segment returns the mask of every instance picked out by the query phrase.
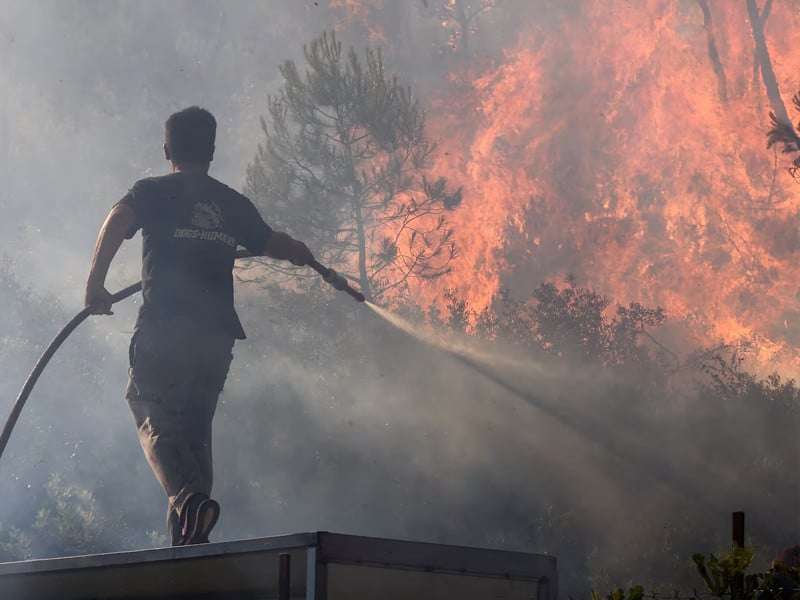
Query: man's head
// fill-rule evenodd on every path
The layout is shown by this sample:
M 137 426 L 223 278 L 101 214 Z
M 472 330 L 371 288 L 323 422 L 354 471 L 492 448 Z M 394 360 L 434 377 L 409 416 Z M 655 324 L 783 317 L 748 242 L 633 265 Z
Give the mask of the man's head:
M 197 106 L 193 106 L 174 113 L 168 118 L 165 125 L 165 142 L 164 149 L 166 158 L 175 164 L 200 163 L 208 163 L 213 160 L 215 146 L 216 120 L 210 112 Z

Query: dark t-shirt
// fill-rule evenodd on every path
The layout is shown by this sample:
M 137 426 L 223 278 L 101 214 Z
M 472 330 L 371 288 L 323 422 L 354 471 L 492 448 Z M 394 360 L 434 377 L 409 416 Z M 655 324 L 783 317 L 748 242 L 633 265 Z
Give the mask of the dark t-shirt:
M 234 308 L 232 271 L 237 246 L 242 245 L 254 254 L 261 254 L 272 232 L 249 199 L 207 175 L 174 173 L 169 175 L 139 180 L 119 202 L 132 208 L 135 215 L 134 224 L 127 236 L 129 240 L 141 227 L 143 238 L 142 293 L 143 301 L 136 325 L 179 317 L 187 317 L 209 331 L 226 333 L 241 340 L 245 335 Z

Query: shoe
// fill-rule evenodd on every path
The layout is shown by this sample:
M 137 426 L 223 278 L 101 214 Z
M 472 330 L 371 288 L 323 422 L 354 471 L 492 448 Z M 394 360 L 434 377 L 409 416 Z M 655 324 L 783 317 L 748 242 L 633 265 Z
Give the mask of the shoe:
M 220 512 L 220 504 L 202 494 L 194 494 L 187 501 L 184 508 L 184 525 L 182 529 L 183 535 L 182 545 L 209 543 L 209 534 L 217 522 Z
M 172 547 L 183 545 L 183 537 L 181 520 L 176 510 L 169 504 L 167 515 L 167 529 Z

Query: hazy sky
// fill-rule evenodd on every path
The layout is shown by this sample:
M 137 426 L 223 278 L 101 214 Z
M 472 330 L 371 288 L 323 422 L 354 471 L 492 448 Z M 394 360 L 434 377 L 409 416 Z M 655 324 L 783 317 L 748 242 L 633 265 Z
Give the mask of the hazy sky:
M 38 289 L 53 290 L 77 307 L 96 233 L 109 208 L 137 178 L 165 172 L 168 166 L 162 156 L 163 122 L 170 113 L 193 103 L 209 108 L 218 118 L 218 150 L 212 173 L 237 188 L 243 183 L 246 165 L 253 156 L 260 138 L 259 117 L 265 113 L 267 93 L 275 90 L 279 63 L 300 53 L 302 43 L 317 35 L 326 24 L 316 18 L 313 1 L 221 3 L 200 1 L 172 2 L 6 2 L 0 28 L 0 84 L 4 91 L 0 106 L 0 163 L 6 185 L 0 197 L 2 252 L 16 259 L 21 278 Z M 135 277 L 138 266 L 123 272 Z
M 632 391 L 570 371 L 542 373 L 528 363 L 525 371 L 510 369 L 501 383 L 409 341 L 376 336 L 369 364 L 361 364 L 356 388 L 341 380 L 341 396 L 315 397 L 326 374 L 295 362 L 286 338 L 273 347 L 265 323 L 248 322 L 248 306 L 262 301 L 245 293 L 239 300 L 251 339 L 240 346 L 224 398 L 240 405 L 224 409 L 216 421 L 227 445 L 217 447 L 227 501 L 244 509 L 221 523 L 221 534 L 240 535 L 261 514 L 268 491 L 249 489 L 248 473 L 276 488 L 268 516 L 286 518 L 264 524 L 263 533 L 339 525 L 365 533 L 424 535 L 436 521 L 464 534 L 453 542 L 470 542 L 470 528 L 446 520 L 476 514 L 510 536 L 494 542 L 542 539 L 541 532 L 521 531 L 548 483 L 547 497 L 564 499 L 564 514 L 599 531 L 612 522 L 632 535 L 609 541 L 622 545 L 635 536 L 646 513 L 679 503 L 718 505 L 696 493 L 705 486 L 718 498 L 732 489 L 738 494 L 733 500 L 754 505 L 757 490 L 737 489 L 738 464 L 709 464 L 682 445 L 686 440 L 705 445 L 707 432 L 680 431 L 686 401 L 640 416 L 630 409 Z M 224 2 L 185 0 L 158 2 L 5 0 L 0 28 L 0 172 L 5 185 L 0 194 L 0 254 L 12 257 L 18 278 L 39 293 L 54 293 L 63 305 L 58 320 L 82 308 L 84 282 L 97 232 L 111 205 L 139 178 L 167 172 L 161 148 L 164 121 L 171 112 L 195 103 L 210 109 L 218 119 L 217 153 L 211 173 L 235 188 L 242 188 L 246 168 L 261 138 L 259 118 L 266 113 L 268 93 L 277 91 L 280 62 L 301 56 L 302 44 L 335 25 L 329 9 L 304 1 Z M 69 426 L 77 427 L 81 447 L 109 448 L 109 460 L 127 461 L 138 449 L 123 399 L 126 347 L 136 305 L 131 301 L 117 308 L 118 316 L 81 329 L 74 342 L 99 353 L 88 357 L 62 356 L 87 361 L 90 377 L 68 395 L 51 378 L 35 401 L 38 427 L 55 427 L 57 443 L 76 447 Z M 139 239 L 125 245 L 107 283 L 111 292 L 139 279 Z M 153 503 L 133 508 L 129 519 L 158 527 L 151 515 L 161 512 L 160 491 L 149 472 L 138 472 L 135 479 L 150 487 L 134 491 Z M 32 472 L 40 458 L 70 455 L 60 446 L 36 450 L 21 467 Z M 272 420 L 261 425 L 248 419 L 266 399 L 273 402 Z M 14 394 L 31 363 L 11 367 Z M 369 506 L 349 502 L 341 488 L 350 483 Z M 72 400 L 81 408 L 61 421 L 55 415 Z M 770 439 L 766 426 L 748 440 L 756 447 Z M 26 502 L 16 490 L 0 509 Z M 52 373 L 68 373 L 78 367 L 67 360 Z M 95 422 L 103 424 L 97 440 L 86 439 Z M 426 62 L 411 82 L 433 71 Z M 514 36 L 497 36 L 497 49 Z M 274 467 L 273 479 L 259 471 Z M 109 473 L 103 485 L 118 484 Z M 95 373 L 96 362 L 110 361 Z M 147 468 L 137 453 L 137 468 Z

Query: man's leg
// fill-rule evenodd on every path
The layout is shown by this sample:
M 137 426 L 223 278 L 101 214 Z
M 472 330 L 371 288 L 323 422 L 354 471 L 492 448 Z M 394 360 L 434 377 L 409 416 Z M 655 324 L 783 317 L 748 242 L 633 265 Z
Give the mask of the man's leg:
M 179 537 L 175 532 L 175 524 L 180 522 L 178 516 L 184 504 L 194 492 L 205 488 L 205 479 L 190 448 L 188 437 L 179 416 L 165 409 L 162 402 L 144 399 L 130 384 L 127 398 L 136 423 L 139 440 L 145 456 L 155 475 L 168 497 L 168 507 L 167 522 L 173 544 L 177 543 Z
M 212 437 L 212 423 L 219 395 L 222 391 L 232 358 L 231 351 L 233 344 L 232 338 L 209 335 L 202 347 L 201 369 L 194 381 L 192 397 L 194 406 L 188 421 L 190 446 L 200 471 L 203 485 L 187 502 L 188 511 L 183 515 L 182 524 L 185 543 L 207 543 L 209 534 L 217 520 L 220 510 L 219 504 L 210 498 L 213 482 Z
M 174 533 L 175 516 L 182 512 L 187 501 L 193 494 L 210 492 L 210 464 L 199 458 L 195 448 L 197 405 L 194 395 L 196 380 L 205 367 L 203 357 L 204 340 L 182 335 L 186 331 L 163 327 L 141 327 L 132 343 L 130 378 L 126 395 L 137 426 L 139 437 L 145 456 L 169 499 L 168 526 L 174 544 L 179 537 Z M 206 401 L 199 412 L 213 418 L 213 409 L 209 411 Z M 230 345 L 227 352 L 230 357 Z
M 213 481 L 212 438 L 212 424 L 220 393 L 222 392 L 232 359 L 232 348 L 235 340 L 225 336 L 209 335 L 203 347 L 202 370 L 195 380 L 192 393 L 194 406 L 190 436 L 192 451 L 199 467 L 204 486 L 201 492 L 211 495 Z

